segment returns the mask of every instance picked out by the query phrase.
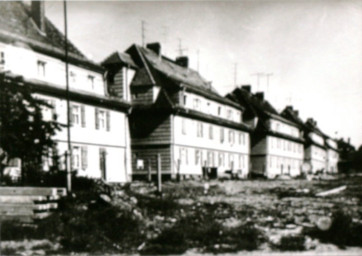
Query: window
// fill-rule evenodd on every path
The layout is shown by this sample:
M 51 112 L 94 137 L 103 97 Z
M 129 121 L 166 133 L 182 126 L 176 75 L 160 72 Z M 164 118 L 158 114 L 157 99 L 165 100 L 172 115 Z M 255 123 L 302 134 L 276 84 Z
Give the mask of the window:
M 81 164 L 82 170 L 86 170 L 88 166 L 88 150 L 86 146 L 82 146 L 81 149 Z
M 200 165 L 201 163 L 201 154 L 200 150 L 196 149 L 195 152 L 195 165 Z
M 71 124 L 75 126 L 79 126 L 81 121 L 81 119 L 80 114 L 81 116 L 80 110 L 80 106 L 78 105 L 72 105 L 71 108 Z
M 0 51 L 0 65 L 5 65 L 5 55 L 4 51 Z
M 244 166 L 243 156 L 241 155 L 239 155 L 239 169 L 243 168 Z
M 220 130 L 220 142 L 223 143 L 224 141 L 224 128 L 221 127 Z
M 181 163 L 184 164 L 188 164 L 188 150 L 185 148 L 180 148 L 180 155 Z
M 183 95 L 183 106 L 186 106 L 187 104 L 187 95 Z
M 45 77 L 46 73 L 46 62 L 38 60 L 37 65 L 37 72 L 39 77 Z
M 238 136 L 238 140 L 240 146 L 242 143 L 242 135 L 239 131 Z
M 219 153 L 219 163 L 218 164 L 220 167 L 224 165 L 224 153 Z
M 280 148 L 280 139 L 277 139 L 277 148 Z
M 218 106 L 218 116 L 221 116 L 221 106 Z
M 287 142 L 288 144 L 288 151 L 291 151 L 291 142 Z
M 211 125 L 209 125 L 209 139 L 213 140 L 213 126 Z
M 197 122 L 197 137 L 203 137 L 203 124 L 201 122 Z
M 80 169 L 80 148 L 78 146 L 74 146 L 72 149 L 72 165 L 73 169 L 77 169 L 76 170 Z
M 230 130 L 229 133 L 229 143 L 233 144 L 234 142 L 234 131 Z
M 207 114 L 210 114 L 211 112 L 211 107 L 210 102 L 207 102 Z
M 110 131 L 110 113 L 109 111 L 101 110 L 97 108 L 95 110 L 95 128 L 98 130 L 103 130 Z
M 196 98 L 193 100 L 193 106 L 195 110 L 199 110 L 200 108 L 200 99 Z
M 182 124 L 182 134 L 185 135 L 186 135 L 186 121 L 183 117 L 181 120 Z
M 229 154 L 229 167 L 230 169 L 234 169 L 234 155 L 233 154 Z
M 227 112 L 227 119 L 232 119 L 232 110 L 228 109 Z
M 88 75 L 87 79 L 88 83 L 88 84 L 90 87 L 90 88 L 94 89 L 94 83 L 95 77 L 91 75 Z

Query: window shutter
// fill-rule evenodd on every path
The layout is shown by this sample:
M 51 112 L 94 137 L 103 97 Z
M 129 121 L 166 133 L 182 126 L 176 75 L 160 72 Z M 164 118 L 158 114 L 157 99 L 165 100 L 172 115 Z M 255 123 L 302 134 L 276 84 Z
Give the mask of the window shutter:
M 106 130 L 109 131 L 110 131 L 110 112 L 108 111 L 106 111 Z
M 98 108 L 95 108 L 95 127 L 98 131 L 99 127 L 99 112 Z
M 73 106 L 71 103 L 69 106 L 69 111 L 70 113 L 69 118 L 70 124 L 68 125 L 73 126 L 74 121 L 73 110 Z
M 82 127 L 86 127 L 86 120 L 85 113 L 85 109 L 84 105 L 81 105 L 81 123 Z
M 86 170 L 88 166 L 88 159 L 87 154 L 88 156 L 87 146 L 82 146 L 81 149 L 81 166 L 82 170 Z

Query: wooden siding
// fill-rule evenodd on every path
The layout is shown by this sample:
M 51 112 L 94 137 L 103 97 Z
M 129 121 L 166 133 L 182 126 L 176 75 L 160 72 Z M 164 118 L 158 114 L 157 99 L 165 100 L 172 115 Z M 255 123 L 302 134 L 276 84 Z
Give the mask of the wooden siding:
M 171 149 L 170 145 L 158 146 L 151 145 L 147 146 L 141 146 L 143 147 L 135 146 L 132 147 L 132 166 L 133 174 L 137 175 L 142 174 L 146 174 L 150 165 L 151 167 L 151 171 L 154 175 L 157 171 L 157 154 L 161 154 L 161 169 L 162 173 L 169 174 L 171 173 Z M 144 165 L 144 169 L 137 169 L 137 160 L 143 161 Z
M 171 143 L 171 116 L 167 114 L 158 114 L 158 115 L 146 113 L 142 114 L 138 113 L 140 114 L 130 116 L 131 137 L 131 141 L 132 145 L 139 145 L 160 144 Z
M 131 91 L 132 103 L 141 104 L 152 104 L 153 102 L 153 88 L 152 86 L 148 87 L 139 87 L 133 86 L 135 87 L 131 87 Z
M 257 135 L 250 138 L 252 138 L 251 151 L 251 155 L 256 155 L 267 154 L 267 141 L 266 136 L 264 137 L 258 137 Z
M 111 71 L 110 72 L 108 81 L 109 93 L 110 95 L 122 98 L 124 97 L 124 72 L 123 68 L 119 68 Z

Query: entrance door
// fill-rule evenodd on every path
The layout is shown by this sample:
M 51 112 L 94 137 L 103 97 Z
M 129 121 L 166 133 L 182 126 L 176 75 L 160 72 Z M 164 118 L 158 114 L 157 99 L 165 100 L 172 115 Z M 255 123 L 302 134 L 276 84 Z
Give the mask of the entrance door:
M 100 150 L 100 156 L 99 154 L 100 160 L 99 158 L 100 163 L 101 177 L 101 178 L 105 180 L 107 179 L 106 174 L 106 150 L 102 148 Z

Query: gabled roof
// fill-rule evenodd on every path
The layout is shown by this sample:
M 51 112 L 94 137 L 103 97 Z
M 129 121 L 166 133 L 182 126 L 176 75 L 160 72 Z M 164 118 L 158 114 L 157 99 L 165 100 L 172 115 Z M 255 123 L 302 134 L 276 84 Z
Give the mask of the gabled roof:
M 39 30 L 39 29 L 32 18 L 29 6 L 20 1 L 0 1 L 0 41 L 9 44 L 13 44 L 20 43 L 38 52 L 48 55 L 63 59 L 64 57 L 65 37 L 45 16 L 45 33 Z M 97 64 L 88 59 L 68 40 L 67 40 L 69 56 L 69 61 L 81 65 L 83 65 L 97 71 L 102 71 L 103 69 Z
M 212 87 L 211 83 L 207 81 L 196 71 L 190 68 L 183 67 L 179 65 L 174 61 L 164 56 L 160 56 L 151 50 L 134 44 L 126 50 L 126 54 L 128 54 L 139 68 L 131 85 L 132 86 L 157 85 L 163 87 L 164 89 L 171 88 L 184 89 L 187 91 L 193 92 L 215 101 L 243 110 L 243 107 L 223 97 Z
M 138 68 L 138 67 L 134 62 L 130 55 L 126 53 L 116 52 L 115 52 L 112 54 L 104 60 L 101 64 L 105 66 L 113 64 L 117 64 L 120 63 L 128 65 L 133 68 Z
M 245 114 L 249 113 L 250 114 L 261 119 L 263 122 L 266 118 L 270 118 L 275 119 L 290 125 L 297 126 L 294 123 L 280 116 L 276 109 L 265 99 L 261 100 L 254 94 L 242 88 L 235 88 L 232 92 L 226 95 L 227 98 L 233 100 L 237 103 L 241 105 L 246 108 Z

